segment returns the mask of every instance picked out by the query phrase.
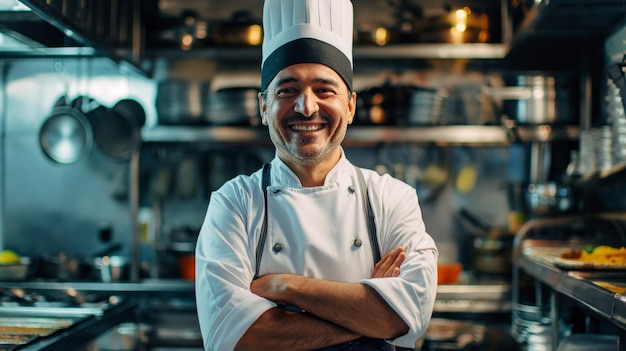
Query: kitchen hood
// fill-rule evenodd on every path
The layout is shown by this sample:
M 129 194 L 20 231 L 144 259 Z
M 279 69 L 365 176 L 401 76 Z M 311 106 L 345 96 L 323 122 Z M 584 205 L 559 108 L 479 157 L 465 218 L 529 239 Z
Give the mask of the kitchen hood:
M 261 3 L 257 0 L 238 0 L 225 2 L 197 0 L 1 0 L 0 5 L 0 58 L 81 55 L 106 56 L 119 63 L 128 63 L 145 75 L 149 75 L 155 56 L 166 52 L 168 57 L 184 58 L 189 56 L 211 58 L 220 45 L 205 45 L 204 50 L 185 50 L 179 46 L 165 45 L 166 41 L 153 40 L 159 33 L 168 34 L 168 25 L 176 29 L 182 19 L 182 13 L 194 13 L 199 21 L 206 23 L 226 21 L 230 15 L 240 10 L 249 11 L 252 20 L 258 20 L 261 13 Z M 624 23 L 626 16 L 623 0 L 522 0 L 515 2 L 508 0 L 398 0 L 391 1 L 370 0 L 359 0 L 355 5 L 355 26 L 365 23 L 371 26 L 379 21 L 397 18 L 397 6 L 411 6 L 425 10 L 448 6 L 471 6 L 502 14 L 502 40 L 498 43 L 506 53 L 506 57 L 525 62 L 530 58 L 538 60 L 548 57 L 556 57 L 558 61 L 569 60 L 573 57 L 579 57 L 590 49 L 594 50 L 610 33 Z M 513 2 L 524 5 L 523 17 L 515 24 Z M 258 56 L 259 47 L 252 49 L 254 58 Z
M 622 0 L 535 0 L 518 26 L 512 29 L 511 45 L 508 56 L 528 56 L 527 52 L 540 53 L 544 56 L 555 55 L 563 59 L 569 59 L 580 56 L 581 52 L 588 49 L 595 50 L 611 32 L 623 25 L 626 19 L 626 9 Z
M 106 56 L 120 64 L 128 64 L 143 74 L 147 72 L 142 65 L 143 38 L 142 27 L 142 0 L 112 0 L 108 1 L 62 0 L 2 0 L 0 4 L 0 45 L 0 58 L 50 57 L 69 56 Z

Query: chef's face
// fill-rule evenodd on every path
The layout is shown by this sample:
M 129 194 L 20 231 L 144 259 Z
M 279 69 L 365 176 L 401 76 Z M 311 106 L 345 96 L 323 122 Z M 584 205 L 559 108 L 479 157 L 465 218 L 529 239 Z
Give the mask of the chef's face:
M 356 104 L 356 94 L 349 91 L 344 81 L 334 70 L 322 64 L 306 63 L 289 66 L 278 73 L 269 84 L 267 90 L 260 99 L 260 105 L 263 125 L 268 125 L 270 137 L 277 150 L 278 156 L 288 164 L 292 162 L 302 165 L 318 163 L 323 161 L 336 162 L 340 156 L 340 144 L 345 136 L 347 125 L 352 123 Z

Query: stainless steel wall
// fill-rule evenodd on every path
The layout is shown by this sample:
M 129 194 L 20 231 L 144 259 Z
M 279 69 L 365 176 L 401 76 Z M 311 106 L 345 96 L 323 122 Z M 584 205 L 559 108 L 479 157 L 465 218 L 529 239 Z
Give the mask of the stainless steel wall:
M 115 161 L 107 158 L 94 147 L 87 156 L 74 164 L 58 164 L 48 159 L 41 149 L 38 138 L 39 130 L 51 111 L 56 100 L 65 93 L 72 99 L 80 95 L 90 96 L 103 105 L 111 107 L 121 98 L 135 98 L 144 106 L 149 124 L 154 123 L 155 115 L 153 106 L 155 87 L 152 81 L 129 71 L 121 71 L 117 65 L 105 58 L 78 58 L 74 59 L 33 59 L 11 62 L 7 66 L 4 88 L 6 97 L 4 112 L 3 162 L 0 195 L 4 204 L 0 211 L 0 220 L 3 246 L 14 250 L 24 255 L 54 254 L 60 252 L 87 254 L 102 248 L 107 244 L 99 240 L 99 231 L 105 228 L 112 230 L 114 241 L 122 243 L 124 252 L 128 253 L 131 249 L 132 231 L 128 192 L 129 163 Z
M 106 59 L 83 58 L 79 59 L 31 59 L 7 64 L 6 84 L 0 86 L 6 88 L 6 107 L 2 116 L 5 123 L 2 145 L 0 183 L 0 228 L 3 246 L 27 255 L 64 252 L 87 254 L 105 246 L 99 239 L 98 231 L 109 226 L 113 232 L 114 240 L 123 244 L 124 254 L 130 256 L 132 247 L 132 220 L 129 199 L 116 196 L 129 190 L 129 164 L 112 161 L 94 148 L 87 157 L 74 164 L 62 165 L 49 160 L 41 150 L 38 139 L 39 129 L 52 109 L 54 102 L 67 91 L 70 98 L 87 94 L 108 107 L 121 98 L 134 98 L 141 102 L 147 114 L 147 127 L 156 124 L 155 99 L 157 79 L 152 80 L 128 71 L 120 71 L 119 67 Z M 490 148 L 452 148 L 448 150 L 445 163 L 449 178 L 436 199 L 421 204 L 427 227 L 442 249 L 442 258 L 449 260 L 467 260 L 467 245 L 471 243 L 472 234 L 458 222 L 459 209 L 469 207 L 473 213 L 492 226 L 505 227 L 509 208 L 506 188 L 509 181 L 525 181 L 524 177 L 527 173 L 525 152 L 516 146 Z M 165 227 L 170 228 L 201 223 L 206 209 L 207 193 L 185 202 L 168 199 Z M 389 168 L 398 163 L 421 165 L 423 170 L 438 157 L 433 147 L 417 147 L 414 154 L 406 150 L 406 146 L 399 145 L 388 150 Z M 478 178 L 472 191 L 463 193 L 455 189 L 455 177 L 460 168 L 470 164 L 475 166 Z M 378 148 L 352 148 L 347 151 L 353 163 L 366 167 L 374 168 L 379 160 L 376 156 L 379 152 Z M 141 157 L 146 161 L 152 147 L 146 144 Z M 151 173 L 146 179 L 154 178 L 159 169 L 145 169 Z M 267 159 L 274 154 L 270 149 Z

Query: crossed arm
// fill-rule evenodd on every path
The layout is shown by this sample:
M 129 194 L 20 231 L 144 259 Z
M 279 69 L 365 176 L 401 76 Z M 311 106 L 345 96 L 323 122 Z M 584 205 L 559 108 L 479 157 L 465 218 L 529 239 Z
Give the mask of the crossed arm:
M 251 291 L 265 298 L 280 304 L 296 305 L 306 313 L 286 311 L 278 307 L 268 310 L 255 321 L 238 342 L 235 350 L 274 350 L 278 349 L 307 350 L 333 345 L 353 340 L 363 336 L 378 338 L 392 338 L 405 334 L 408 330 L 408 326 L 374 289 L 361 283 L 342 283 L 290 274 L 270 274 L 252 281 Z M 399 276 L 399 267 L 406 257 L 403 247 L 399 247 L 385 254 L 376 265 L 371 275 L 373 279 Z

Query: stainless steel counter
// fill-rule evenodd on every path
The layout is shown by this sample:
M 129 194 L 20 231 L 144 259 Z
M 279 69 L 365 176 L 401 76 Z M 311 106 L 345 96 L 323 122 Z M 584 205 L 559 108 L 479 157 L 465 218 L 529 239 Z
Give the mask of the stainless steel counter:
M 434 308 L 434 313 L 509 313 L 511 310 L 511 286 L 508 284 L 478 284 L 449 284 L 439 285 L 437 289 L 437 297 Z
M 558 265 L 560 254 L 573 248 L 583 248 L 589 245 L 601 245 L 622 246 L 626 244 L 626 213 L 606 213 L 604 214 L 577 215 L 549 218 L 539 218 L 527 222 L 516 235 L 513 254 L 513 321 L 529 322 L 538 317 L 533 322 L 543 330 L 540 336 L 552 344 L 551 350 L 556 350 L 562 335 L 559 318 L 561 314 L 559 301 L 563 295 L 583 308 L 589 315 L 609 323 L 616 327 L 618 339 L 617 348 L 621 351 L 626 351 L 626 274 L 626 270 L 617 269 L 605 270 L 592 270 L 576 267 Z M 525 305 L 520 298 L 522 272 L 530 276 L 535 281 L 535 306 Z M 546 306 L 542 306 L 543 294 L 540 285 L 548 288 L 549 301 Z M 542 311 L 547 306 L 550 314 L 545 316 Z M 532 314 L 529 319 L 528 312 Z
M 186 321 L 184 327 L 186 332 L 199 331 L 195 309 L 194 290 L 194 282 L 182 280 L 146 280 L 139 282 L 118 282 L 114 283 L 80 282 L 31 281 L 17 282 L 0 282 L 0 327 L 17 331 L 16 336 L 21 337 L 16 342 L 20 350 L 74 350 L 94 342 L 97 338 L 124 323 L 138 323 L 147 319 L 154 324 L 155 333 L 174 328 L 161 325 L 163 320 L 171 320 L 175 314 Z M 33 328 L 33 321 L 50 322 L 66 322 L 61 326 L 53 329 Z M 176 345 L 177 340 L 163 338 L 154 341 Z M 192 345 L 202 344 L 199 335 L 196 339 L 186 341 Z
M 193 293 L 194 289 L 194 282 L 180 279 L 174 279 L 170 280 L 162 279 L 150 279 L 137 282 L 115 282 L 109 283 L 76 281 L 68 282 L 46 281 L 1 282 L 0 287 L 7 287 L 24 289 L 45 290 L 65 290 L 72 289 L 78 291 L 88 291 L 118 293 Z
M 555 291 L 573 299 L 585 307 L 619 327 L 626 330 L 626 295 L 612 291 L 602 286 L 601 283 L 605 282 L 622 281 L 626 278 L 626 272 L 620 277 L 616 275 L 610 279 L 605 276 L 600 275 L 596 278 L 588 275 L 581 275 L 580 272 L 572 271 L 564 271 L 548 263 L 524 256 L 518 260 L 518 266 L 526 272 L 551 288 Z

